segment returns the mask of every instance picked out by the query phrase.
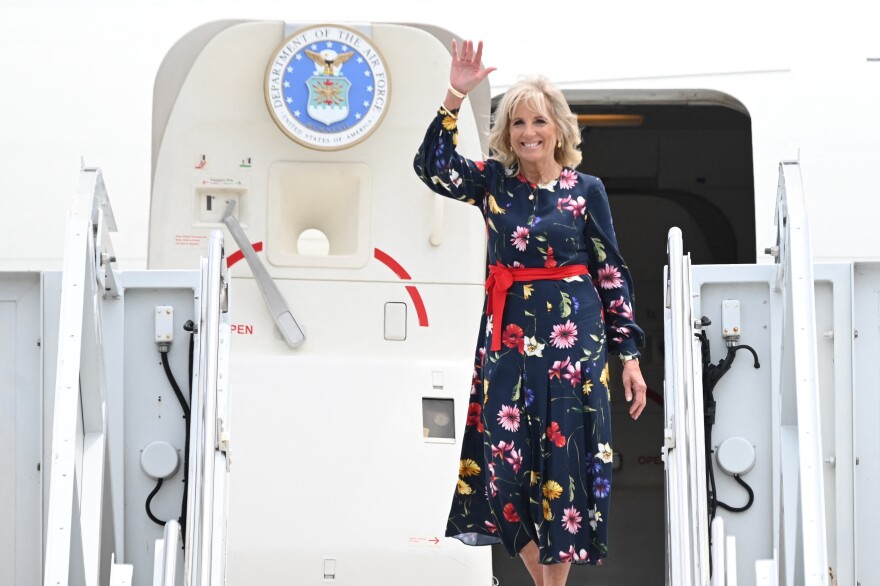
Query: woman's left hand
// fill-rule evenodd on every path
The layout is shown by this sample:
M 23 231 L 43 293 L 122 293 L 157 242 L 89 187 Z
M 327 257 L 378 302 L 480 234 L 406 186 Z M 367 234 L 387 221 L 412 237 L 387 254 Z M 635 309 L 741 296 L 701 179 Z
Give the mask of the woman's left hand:
M 641 373 L 638 360 L 634 359 L 624 363 L 622 377 L 626 401 L 631 403 L 629 411 L 631 416 L 635 421 L 640 416 L 646 405 L 646 396 L 647 386 Z

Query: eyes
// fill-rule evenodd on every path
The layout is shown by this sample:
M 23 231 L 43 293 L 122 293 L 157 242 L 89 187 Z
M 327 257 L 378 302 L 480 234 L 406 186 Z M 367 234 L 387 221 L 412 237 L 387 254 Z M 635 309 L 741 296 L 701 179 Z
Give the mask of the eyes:
M 537 117 L 532 120 L 532 124 L 536 126 L 546 126 L 550 122 L 542 117 Z M 524 126 L 526 122 L 523 118 L 517 118 L 512 120 L 511 125 L 512 127 Z

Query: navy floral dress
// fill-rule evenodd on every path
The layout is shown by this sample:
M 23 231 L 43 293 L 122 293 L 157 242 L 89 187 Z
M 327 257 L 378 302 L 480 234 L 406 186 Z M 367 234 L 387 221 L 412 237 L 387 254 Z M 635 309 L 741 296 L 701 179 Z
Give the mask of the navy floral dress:
M 457 154 L 457 113 L 441 108 L 429 128 L 413 164 L 420 179 L 436 193 L 477 206 L 485 219 L 488 237 L 487 263 L 512 267 L 549 268 L 581 264 L 589 267 L 589 276 L 515 283 L 508 290 L 502 324 L 483 316 L 475 359 L 473 379 L 459 470 L 446 533 L 472 546 L 502 542 L 513 557 L 532 539 L 538 544 L 541 563 L 597 564 L 607 553 L 607 526 L 611 488 L 612 448 L 606 351 L 636 356 L 644 334 L 633 321 L 632 286 L 629 273 L 618 251 L 607 196 L 600 180 L 565 167 L 558 178 L 545 185 L 530 184 L 522 175 L 495 160 L 471 161 Z M 493 353 L 490 342 L 493 328 L 502 328 L 502 349 Z

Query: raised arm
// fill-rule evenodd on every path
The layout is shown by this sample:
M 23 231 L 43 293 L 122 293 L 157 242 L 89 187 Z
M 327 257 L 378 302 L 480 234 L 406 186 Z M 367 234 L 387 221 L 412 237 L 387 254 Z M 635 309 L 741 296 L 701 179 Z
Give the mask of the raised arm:
M 421 180 L 436 193 L 475 205 L 483 208 L 487 183 L 491 174 L 486 162 L 469 160 L 457 153 L 458 133 L 458 110 L 467 94 L 496 68 L 481 69 L 482 41 L 475 50 L 472 41 L 463 41 L 460 53 L 456 40 L 452 41 L 452 61 L 447 92 L 444 102 L 428 129 L 414 160 L 414 169 Z

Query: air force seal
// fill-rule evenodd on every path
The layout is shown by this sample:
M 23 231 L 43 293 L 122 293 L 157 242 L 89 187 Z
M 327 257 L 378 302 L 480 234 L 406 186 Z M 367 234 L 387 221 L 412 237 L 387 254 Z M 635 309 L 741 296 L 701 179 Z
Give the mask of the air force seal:
M 286 39 L 275 53 L 268 66 L 265 81 L 265 96 L 270 113 L 277 124 L 290 138 L 310 148 L 325 150 L 343 149 L 364 140 L 380 123 L 388 106 L 390 93 L 390 80 L 383 58 L 369 40 L 354 29 L 333 25 L 321 25 L 300 30 Z

